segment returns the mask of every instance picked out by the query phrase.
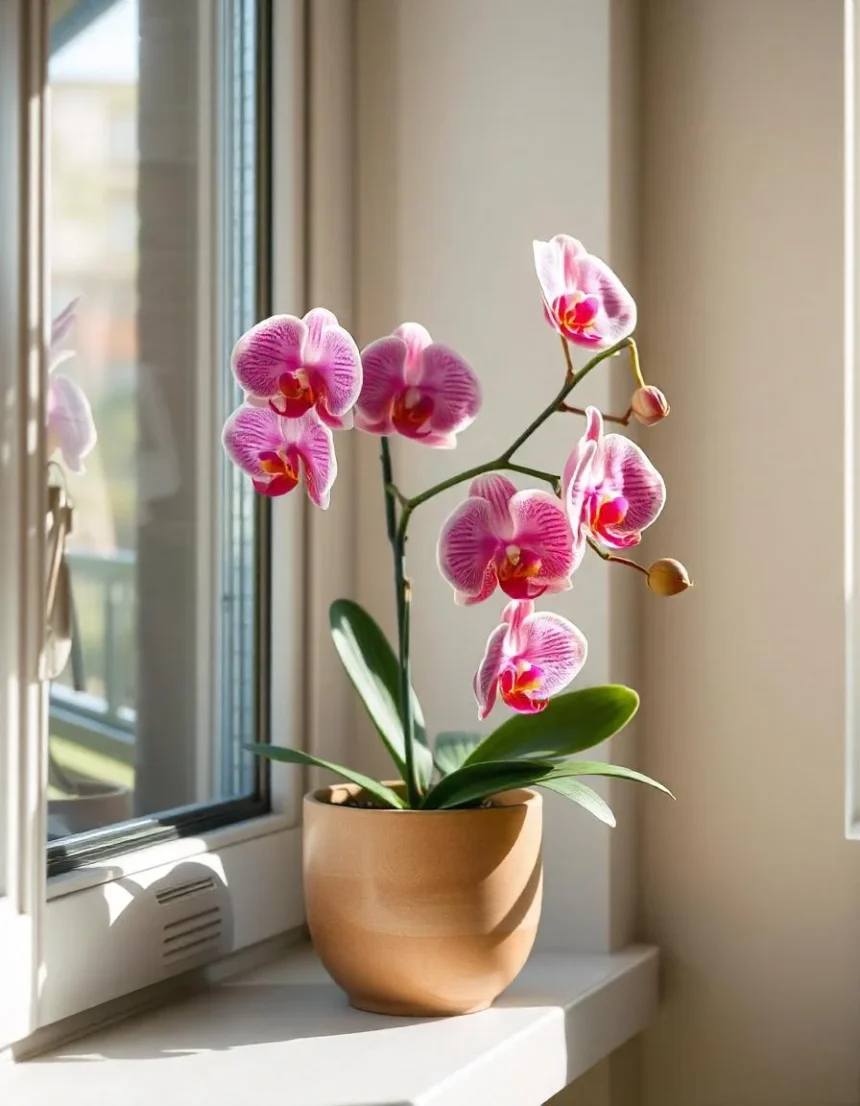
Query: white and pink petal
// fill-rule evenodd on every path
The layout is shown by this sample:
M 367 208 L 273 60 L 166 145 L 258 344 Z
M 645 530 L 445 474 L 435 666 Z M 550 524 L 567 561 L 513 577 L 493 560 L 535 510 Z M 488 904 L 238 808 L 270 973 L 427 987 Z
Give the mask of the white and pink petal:
M 240 337 L 232 351 L 231 364 L 236 380 L 244 390 L 256 396 L 266 398 L 278 395 L 280 377 L 286 373 L 293 373 L 302 366 L 302 352 L 307 336 L 307 326 L 303 320 L 291 315 L 275 315 L 257 324 Z
M 537 555 L 541 562 L 540 575 L 535 580 L 547 588 L 549 580 L 568 579 L 574 567 L 573 534 L 565 509 L 561 501 L 548 492 L 530 490 L 517 493 L 510 501 L 509 508 L 514 527 L 513 542 Z
M 97 434 L 90 404 L 84 392 L 76 382 L 60 374 L 55 374 L 49 378 L 46 406 L 49 453 L 58 448 L 69 471 L 80 473 L 84 471 L 83 459 L 91 452 L 97 442 Z
M 430 428 L 435 432 L 448 434 L 461 432 L 471 425 L 478 413 L 481 403 L 481 393 L 480 382 L 469 364 L 453 350 L 443 345 L 431 344 L 424 349 L 421 355 L 420 375 L 415 385 L 422 394 L 430 397 L 433 402 L 433 409 L 429 421 Z
M 255 478 L 265 477 L 261 461 L 261 454 L 280 451 L 284 446 L 284 421 L 268 407 L 252 406 L 246 404 L 234 411 L 227 419 L 222 434 L 222 441 L 227 455 L 242 471 Z
M 497 546 L 498 540 L 494 531 L 492 510 L 488 501 L 480 497 L 469 497 L 456 508 L 444 523 L 439 538 L 437 548 L 437 561 L 440 572 L 457 592 L 468 598 L 476 598 L 485 592 L 487 567 L 491 562 Z
M 550 612 L 539 612 L 528 616 L 523 622 L 518 636 L 521 646 L 516 659 L 540 669 L 543 675 L 538 693 L 541 698 L 547 698 L 560 691 L 572 681 L 584 665 L 587 654 L 587 641 L 581 631 L 573 624 L 561 616 Z
M 376 433 L 392 433 L 391 407 L 395 397 L 405 387 L 404 366 L 407 350 L 404 340 L 396 336 L 387 336 L 371 343 L 361 351 L 363 379 L 356 410 L 356 425 L 361 429 Z
M 288 421 L 284 429 L 286 444 L 294 446 L 301 459 L 307 491 L 312 502 L 323 509 L 328 508 L 330 501 L 330 492 L 337 475 L 337 462 L 331 430 L 322 422 L 314 410 L 309 410 L 302 418 Z
M 479 718 L 483 720 L 491 711 L 496 701 L 499 677 L 508 663 L 505 645 L 508 628 L 506 623 L 496 627 L 489 637 L 484 654 L 474 678 L 473 687 L 479 710 Z

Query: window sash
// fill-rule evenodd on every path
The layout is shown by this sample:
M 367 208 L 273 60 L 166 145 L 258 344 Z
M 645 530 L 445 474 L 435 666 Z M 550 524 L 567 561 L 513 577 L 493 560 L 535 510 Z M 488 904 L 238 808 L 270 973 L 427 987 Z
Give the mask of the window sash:
M 46 700 L 40 671 L 45 629 L 45 587 L 44 564 L 46 504 L 43 382 L 47 300 L 44 266 L 44 149 L 45 127 L 43 6 L 23 0 L 0 0 L 0 163 L 0 220 L 20 233 L 7 239 L 0 254 L 0 465 L 0 526 L 7 539 L 0 546 L 0 581 L 3 615 L 0 625 L 0 913 L 0 1044 L 33 1027 L 36 1015 L 38 916 L 44 895 L 45 759 Z
M 268 762 L 239 756 L 238 740 L 269 740 L 270 503 L 249 495 L 246 477 L 221 459 L 220 430 L 223 412 L 237 405 L 242 393 L 225 370 L 212 388 L 194 385 L 194 402 L 185 405 L 190 453 L 181 463 L 196 479 L 178 494 L 188 497 L 186 514 L 194 518 L 193 566 L 184 564 L 196 585 L 176 600 L 188 605 L 184 640 L 166 639 L 162 649 L 141 655 L 143 686 L 153 685 L 166 665 L 164 651 L 176 651 L 175 666 L 196 658 L 184 689 L 170 688 L 165 696 L 148 694 L 137 713 L 139 750 L 134 794 L 143 816 L 49 844 L 49 877 L 116 856 L 127 850 L 213 830 L 232 822 L 261 816 L 269 810 L 270 772 Z M 194 357 L 201 380 L 209 378 L 213 365 L 226 366 L 236 333 L 270 312 L 269 249 L 271 220 L 268 160 L 271 151 L 268 64 L 271 34 L 271 5 L 265 0 L 199 0 L 186 7 L 159 0 L 142 0 L 142 40 L 150 55 L 161 57 L 162 37 L 176 53 L 187 52 L 194 60 L 184 78 L 186 93 L 196 99 L 193 134 L 182 133 L 189 117 L 184 113 L 170 114 L 157 82 L 141 81 L 141 148 L 180 148 L 197 141 L 186 169 L 194 177 L 196 226 L 176 225 L 176 233 L 188 233 L 196 251 L 195 296 L 197 327 L 172 330 L 170 305 L 143 300 L 141 361 L 180 369 Z M 139 532 L 137 571 L 144 597 L 148 581 L 177 570 L 176 559 L 190 553 L 169 547 L 171 528 L 146 526 Z M 140 205 L 153 211 L 156 222 L 172 180 L 145 161 L 141 167 Z M 162 606 L 139 603 L 139 639 L 158 641 Z M 191 792 L 198 802 L 157 811 L 145 793 L 162 794 L 167 764 L 176 804 Z M 140 279 L 155 290 L 162 258 L 142 239 Z M 164 383 L 183 388 L 183 373 L 164 373 Z M 177 724 L 192 745 L 176 749 Z M 187 175 L 176 185 L 187 200 Z M 206 483 L 213 472 L 221 474 L 213 489 Z M 224 799 L 212 802 L 218 782 Z M 173 500 L 164 508 L 175 516 Z

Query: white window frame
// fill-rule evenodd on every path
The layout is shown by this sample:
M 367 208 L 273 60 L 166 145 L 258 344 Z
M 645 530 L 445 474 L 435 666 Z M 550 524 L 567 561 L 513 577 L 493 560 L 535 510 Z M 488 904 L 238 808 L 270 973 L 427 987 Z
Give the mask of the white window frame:
M 849 839 L 860 840 L 860 710 L 857 705 L 860 686 L 860 601 L 856 591 L 860 573 L 860 549 L 857 521 L 860 516 L 860 481 L 857 470 L 860 460 L 860 390 L 855 379 L 859 370 L 857 325 L 860 318 L 860 282 L 857 278 L 860 255 L 857 226 L 860 145 L 858 141 L 856 112 L 858 96 L 860 33 L 855 0 L 845 0 L 845 248 L 844 307 L 845 453 L 844 462 L 845 484 L 845 577 L 844 581 L 846 656 L 846 776 L 845 833 Z
M 36 678 L 43 628 L 44 497 L 44 357 L 47 316 L 43 256 L 41 120 L 45 110 L 44 1 L 0 0 L 0 149 L 4 157 L 19 145 L 11 120 L 26 121 L 31 170 L 25 195 L 15 195 L 16 172 L 4 172 L 0 181 L 0 215 L 16 215 L 15 205 L 33 202 L 20 248 L 0 253 L 0 381 L 3 387 L 3 449 L 0 453 L 0 518 L 5 534 L 21 535 L 0 552 L 0 584 L 3 614 L 0 672 L 4 728 L 0 733 L 0 784 L 5 784 L 0 823 L 0 1047 L 101 1004 L 301 926 L 304 920 L 301 886 L 300 799 L 303 778 L 300 770 L 273 765 L 270 814 L 202 835 L 145 848 L 80 868 L 45 882 L 47 686 Z M 306 241 L 304 226 L 305 136 L 303 4 L 298 0 L 273 3 L 273 53 L 272 134 L 273 244 L 272 299 L 278 310 L 294 309 L 305 301 Z M 307 712 L 304 584 L 306 575 L 307 507 L 298 495 L 277 503 L 272 525 L 272 563 L 291 566 L 291 572 L 273 572 L 271 663 L 271 728 L 273 744 L 304 745 Z M 165 958 L 165 926 L 164 891 L 203 880 L 210 888 L 196 893 L 203 907 L 215 901 L 224 925 L 210 951 L 178 961 Z M 20 101 L 17 64 L 28 63 L 28 111 Z M 10 413 L 22 410 L 26 398 L 28 439 L 24 442 Z M 17 52 L 26 32 L 29 49 Z
M 44 896 L 45 785 L 44 746 L 37 740 L 44 726 L 45 705 L 39 674 L 44 617 L 43 575 L 45 506 L 42 375 L 45 287 L 42 252 L 44 221 L 40 172 L 42 163 L 43 105 L 39 92 L 42 32 L 39 7 L 19 0 L 0 0 L 0 159 L 6 167 L 0 177 L 0 216 L 6 226 L 20 231 L 9 236 L 0 255 L 0 421 L 0 525 L 5 536 L 0 552 L 0 583 L 3 617 L 0 627 L 0 911 L 0 977 L 7 981 L 0 993 L 0 1043 L 30 1029 L 34 1023 L 37 986 L 40 906 Z

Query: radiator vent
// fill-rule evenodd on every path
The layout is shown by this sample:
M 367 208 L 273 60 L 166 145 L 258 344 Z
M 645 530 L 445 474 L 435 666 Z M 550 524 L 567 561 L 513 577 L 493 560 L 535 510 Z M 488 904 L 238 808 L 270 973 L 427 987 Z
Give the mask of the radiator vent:
M 155 893 L 156 899 L 160 905 L 165 905 L 194 894 L 214 890 L 216 885 L 214 879 L 210 876 L 180 884 Z
M 211 954 L 219 950 L 223 934 L 223 920 L 220 906 L 213 906 L 166 924 L 163 930 L 163 959 L 165 963 L 171 964 L 188 957 Z

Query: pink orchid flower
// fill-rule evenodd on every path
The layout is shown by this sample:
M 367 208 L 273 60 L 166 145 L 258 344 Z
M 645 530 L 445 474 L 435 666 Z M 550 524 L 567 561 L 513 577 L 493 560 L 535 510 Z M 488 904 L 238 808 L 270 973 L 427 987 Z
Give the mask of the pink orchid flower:
M 596 350 L 608 348 L 632 333 L 636 326 L 637 312 L 634 300 L 613 271 L 600 259 L 588 253 L 579 241 L 566 235 L 557 235 L 548 242 L 536 240 L 533 244 L 536 269 L 542 293 L 546 318 L 552 327 L 572 342 Z
M 497 474 L 478 477 L 470 486 L 468 498 L 456 508 L 444 524 L 438 541 L 437 560 L 441 573 L 455 589 L 458 602 L 473 604 L 488 599 L 498 584 L 511 599 L 533 599 L 546 592 L 556 592 L 570 588 L 570 577 L 578 562 L 575 557 L 572 531 L 561 502 L 551 494 L 535 490 L 518 492 L 509 479 Z
M 228 455 L 235 464 L 252 477 L 254 487 L 260 493 L 269 496 L 282 496 L 295 488 L 303 474 L 308 494 L 313 503 L 324 509 L 329 506 L 331 489 L 337 474 L 337 466 L 331 430 L 321 420 L 317 412 L 311 409 L 296 419 L 283 418 L 270 408 L 245 404 L 228 418 L 223 431 L 223 444 Z
M 666 493 L 662 477 L 641 449 L 627 437 L 613 433 L 604 435 L 602 415 L 594 406 L 586 409 L 586 431 L 572 451 L 565 466 L 562 479 L 563 497 L 578 551 L 583 552 L 589 535 L 608 548 L 623 549 L 640 543 L 642 531 L 658 517 L 665 503 Z
M 406 323 L 397 328 L 393 334 L 373 342 L 361 352 L 364 380 L 356 411 L 356 426 L 367 432 L 386 435 L 396 432 L 436 448 L 455 448 L 457 435 L 474 421 L 481 403 L 480 383 L 469 364 L 450 348 L 433 342 L 427 330 L 417 323 Z
M 71 472 L 82 473 L 86 470 L 82 460 L 93 450 L 97 440 L 97 433 L 90 404 L 84 392 L 76 382 L 63 374 L 55 373 L 57 367 L 74 356 L 73 350 L 59 350 L 59 345 L 74 325 L 78 300 L 74 299 L 53 319 L 48 369 L 49 376 L 46 400 L 47 450 L 49 456 L 59 450 L 66 466 Z
M 290 315 L 275 315 L 255 325 L 238 340 L 232 354 L 232 368 L 237 381 L 246 390 L 248 402 L 255 406 L 268 405 L 277 415 L 296 420 L 314 408 L 324 423 L 335 428 L 346 428 L 352 424 L 351 410 L 361 390 L 362 372 L 358 349 L 351 335 L 339 325 L 335 314 L 323 308 L 315 308 L 301 319 Z
M 473 685 L 481 719 L 485 719 L 494 706 L 498 692 L 506 705 L 521 713 L 536 713 L 546 708 L 549 697 L 566 687 L 581 670 L 587 656 L 587 642 L 581 631 L 566 619 L 556 614 L 543 612 L 535 613 L 533 601 L 515 601 L 507 604 L 502 616 L 503 622 L 490 634 L 485 653 L 474 679 Z

